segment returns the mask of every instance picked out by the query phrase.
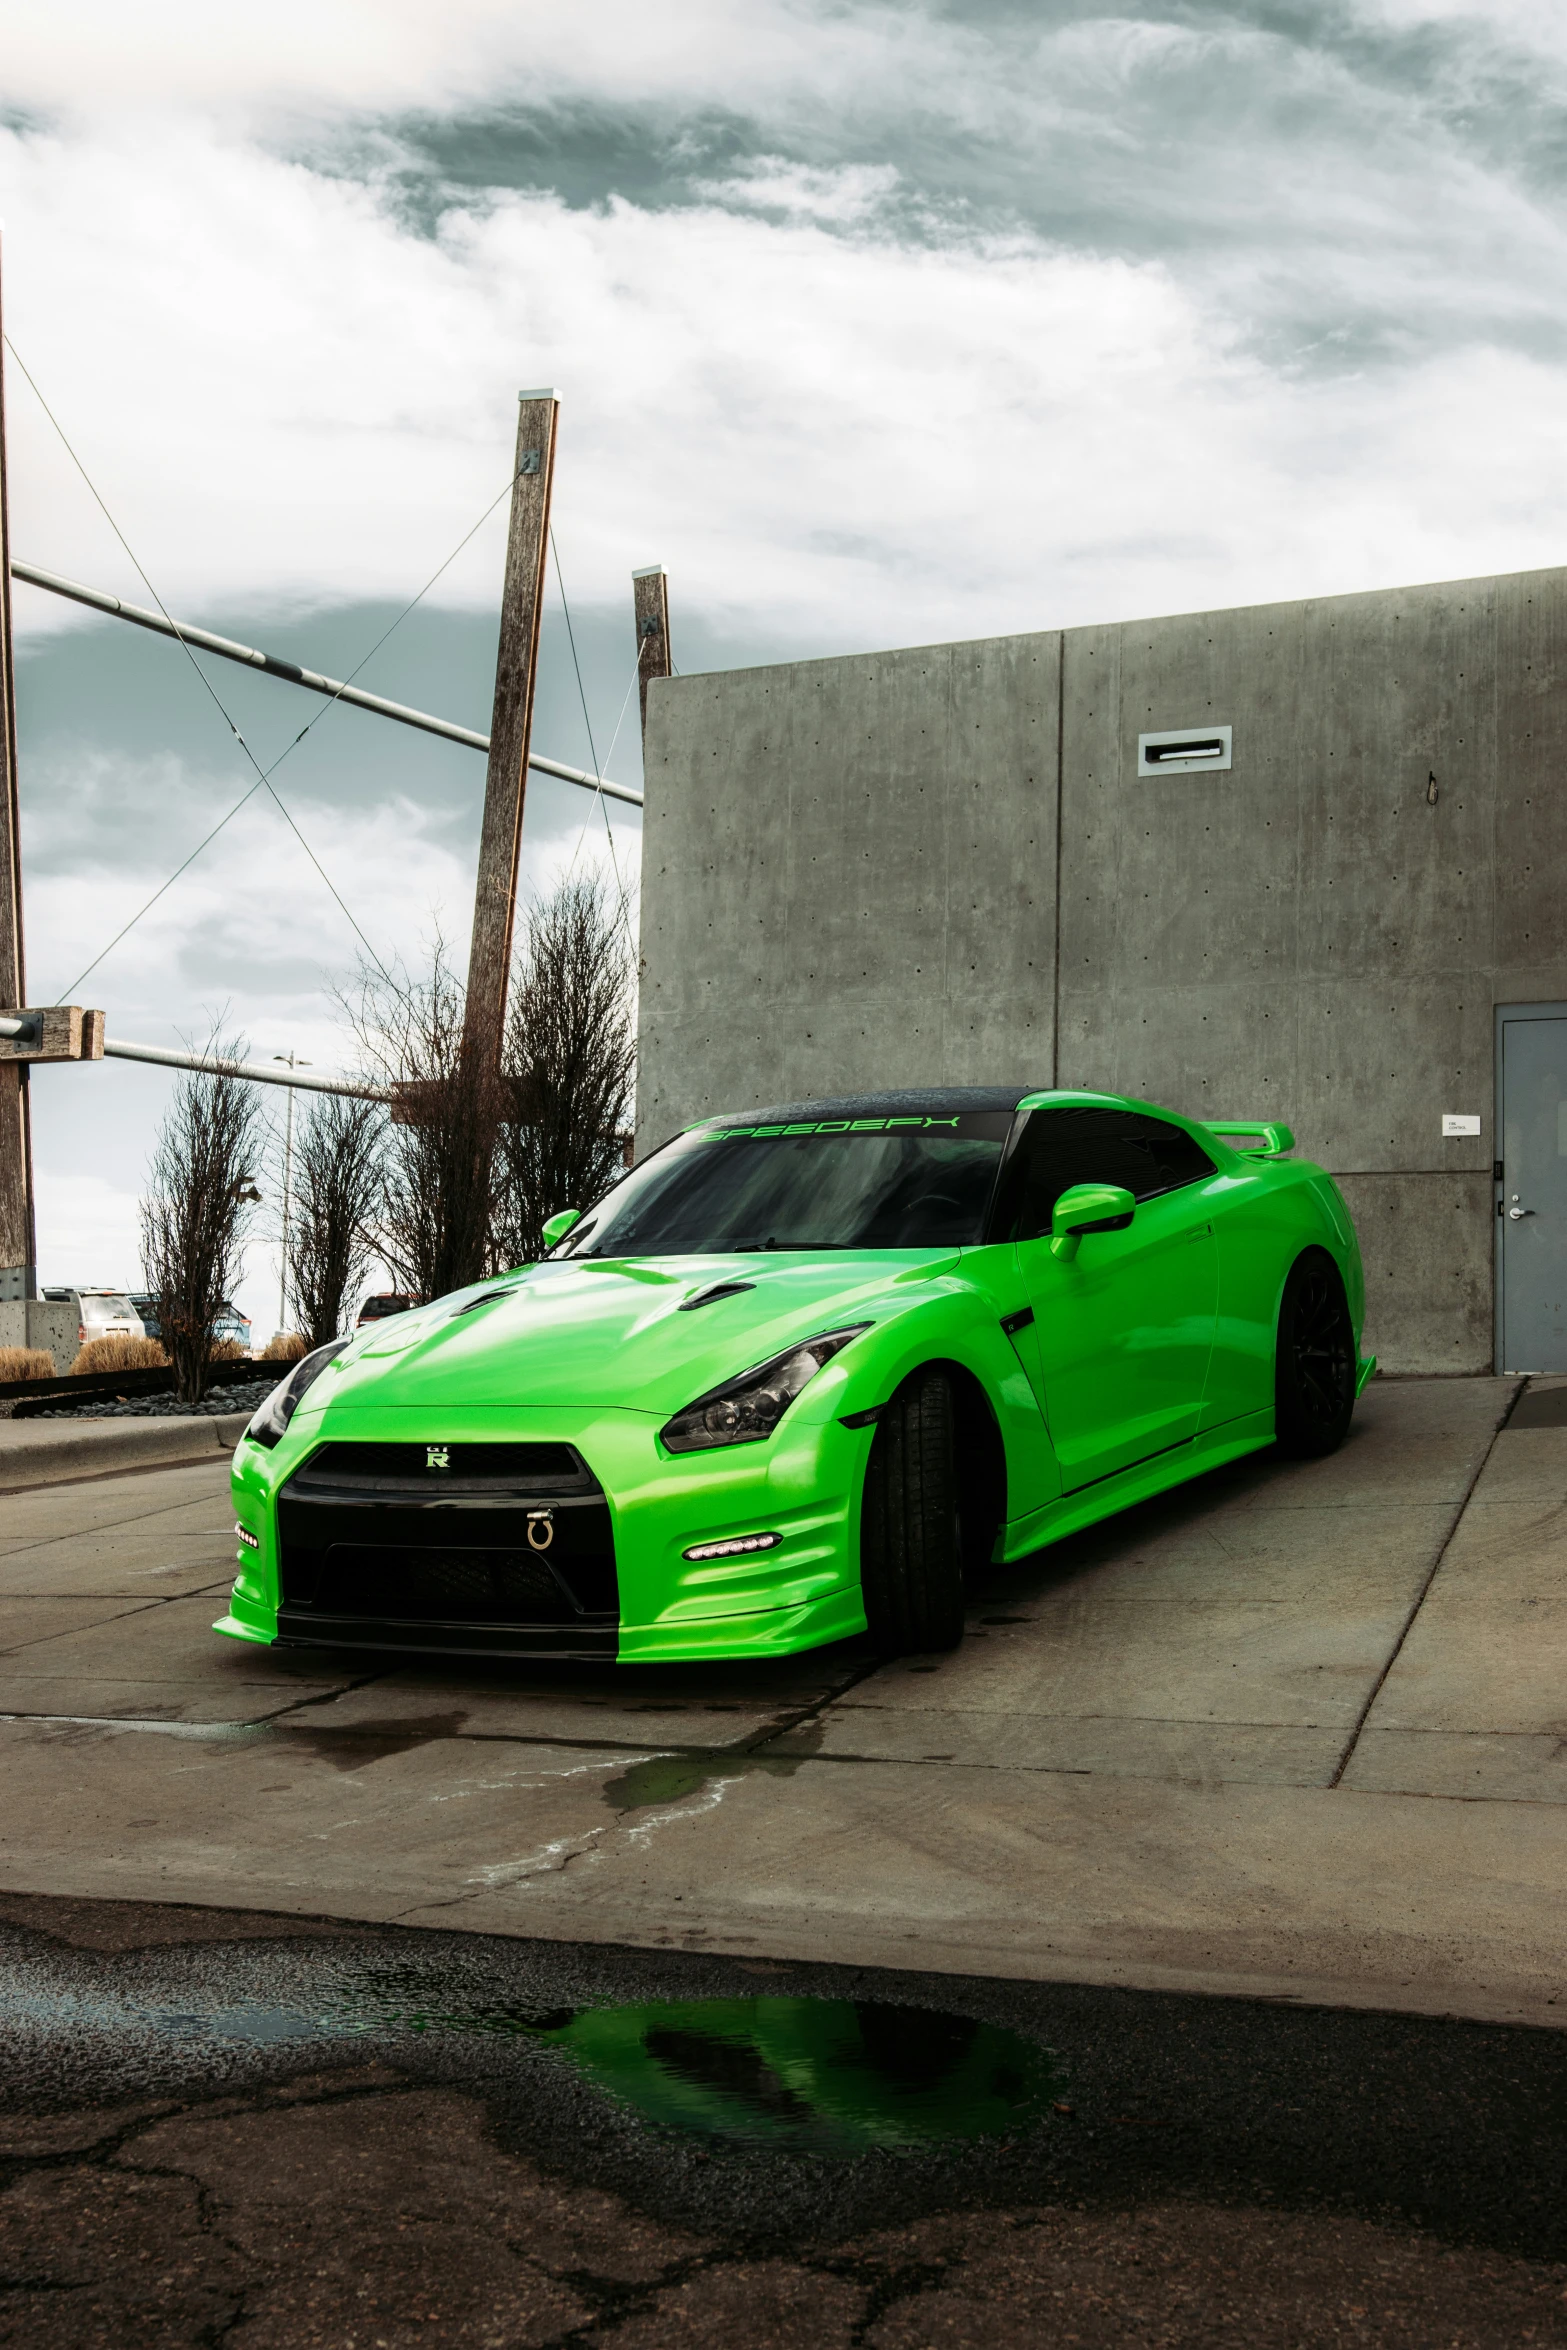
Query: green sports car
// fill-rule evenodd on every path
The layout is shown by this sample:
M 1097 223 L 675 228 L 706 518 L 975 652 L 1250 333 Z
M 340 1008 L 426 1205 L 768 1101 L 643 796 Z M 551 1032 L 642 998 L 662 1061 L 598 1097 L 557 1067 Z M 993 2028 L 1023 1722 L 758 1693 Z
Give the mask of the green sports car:
M 1359 1356 L 1364 1284 L 1355 1230 L 1338 1189 L 1277 1124 L 1203 1124 L 1117 1096 L 1011 1087 L 883 1093 L 706 1119 L 648 1156 L 589 1212 L 555 1217 L 545 1260 L 370 1327 L 306 1356 L 256 1414 L 234 1456 L 240 1571 L 220 1631 L 246 1641 L 474 1655 L 655 1660 L 777 1656 L 866 1631 L 889 1651 L 939 1651 L 962 1637 L 965 1581 L 1223 1462 L 1274 1443 L 1291 1455 L 1331 1452 L 1374 1365 Z

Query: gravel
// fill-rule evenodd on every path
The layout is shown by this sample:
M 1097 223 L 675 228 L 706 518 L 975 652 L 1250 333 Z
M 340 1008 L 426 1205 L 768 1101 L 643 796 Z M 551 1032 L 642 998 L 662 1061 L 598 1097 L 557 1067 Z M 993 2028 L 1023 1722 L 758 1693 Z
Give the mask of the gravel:
M 241 1411 L 254 1412 L 278 1383 L 277 1377 L 269 1376 L 257 1380 L 228 1383 L 210 1390 L 200 1403 L 188 1406 L 172 1393 L 122 1399 L 99 1399 L 76 1404 L 62 1404 L 28 1415 L 37 1419 L 163 1416 L 219 1416 Z

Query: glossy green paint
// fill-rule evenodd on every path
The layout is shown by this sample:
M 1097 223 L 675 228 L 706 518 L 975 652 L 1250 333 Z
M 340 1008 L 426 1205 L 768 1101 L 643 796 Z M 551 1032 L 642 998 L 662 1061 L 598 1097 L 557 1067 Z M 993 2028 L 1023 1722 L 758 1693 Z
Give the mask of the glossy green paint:
M 1323 1246 L 1340 1266 L 1358 1339 L 1365 1305 L 1359 1252 L 1349 1214 L 1330 1176 L 1306 1163 L 1232 1148 L 1210 1129 L 1157 1112 L 1202 1140 L 1217 1168 L 1209 1180 L 1142 1202 L 1124 1230 L 1082 1232 L 1070 1257 L 1054 1253 L 1051 1239 L 936 1249 L 546 1261 L 365 1329 L 312 1385 L 276 1449 L 241 1440 L 232 1476 L 238 1520 L 260 1547 L 242 1549 L 224 1634 L 265 1643 L 277 1632 L 276 1494 L 321 1442 L 570 1441 L 602 1483 L 614 1519 L 623 1661 L 779 1655 L 864 1629 L 859 1577 L 860 1503 L 874 1427 L 842 1424 L 885 1403 L 908 1374 L 933 1361 L 958 1367 L 981 1388 L 1003 1441 L 1008 1497 L 995 1555 L 1011 1559 L 1272 1439 L 1275 1332 L 1284 1279 L 1304 1247 Z M 707 1390 L 823 1332 L 862 1320 L 869 1326 L 814 1376 L 766 1441 L 671 1456 L 658 1435 L 667 1418 Z M 783 1535 L 774 1550 L 695 1563 L 690 1547 L 760 1530 Z M 1157 1110 L 1102 1093 L 1030 1096 L 1018 1109 L 1073 1103 Z M 690 1299 L 726 1279 L 752 1286 L 686 1312 Z M 1031 1310 L 1011 1337 L 1001 1325 Z

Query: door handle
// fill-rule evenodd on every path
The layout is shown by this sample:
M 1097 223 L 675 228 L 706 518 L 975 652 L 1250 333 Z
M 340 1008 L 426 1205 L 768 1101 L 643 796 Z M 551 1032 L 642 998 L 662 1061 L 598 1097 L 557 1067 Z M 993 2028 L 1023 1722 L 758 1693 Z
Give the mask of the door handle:
M 1514 1205 L 1507 1210 L 1509 1220 L 1519 1220 L 1532 1215 L 1536 1212 L 1529 1208 Z

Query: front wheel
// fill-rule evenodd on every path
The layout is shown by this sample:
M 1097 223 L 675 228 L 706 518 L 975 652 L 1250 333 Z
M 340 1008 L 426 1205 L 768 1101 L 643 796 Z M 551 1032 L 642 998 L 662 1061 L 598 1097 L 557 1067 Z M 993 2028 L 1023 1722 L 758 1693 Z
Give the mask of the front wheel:
M 945 1373 L 932 1369 L 914 1373 L 892 1398 L 877 1424 L 866 1472 L 861 1533 L 862 1583 L 868 1629 L 875 1642 L 889 1654 L 950 1650 L 961 1642 L 964 1627 L 962 1545 L 955 1452 L 955 1415 L 952 1385 Z
M 1276 1438 L 1280 1451 L 1297 1458 L 1321 1457 L 1337 1449 L 1348 1430 L 1356 1396 L 1356 1342 L 1342 1279 L 1330 1255 L 1314 1248 L 1297 1260 L 1286 1281 L 1279 1316 L 1275 1382 Z

